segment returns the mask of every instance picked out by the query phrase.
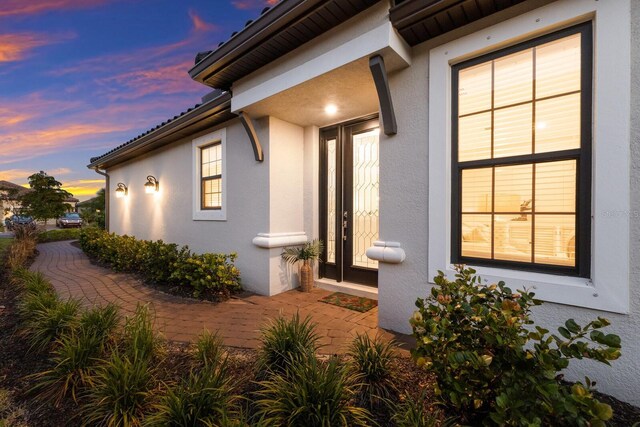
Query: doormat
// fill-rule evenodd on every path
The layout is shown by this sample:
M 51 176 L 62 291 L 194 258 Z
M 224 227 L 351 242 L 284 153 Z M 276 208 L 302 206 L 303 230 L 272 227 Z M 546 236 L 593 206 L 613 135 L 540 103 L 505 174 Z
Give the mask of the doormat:
M 366 312 L 378 306 L 378 301 L 372 299 L 350 295 L 340 292 L 335 292 L 319 300 L 321 302 L 334 305 L 356 311 L 361 312 Z

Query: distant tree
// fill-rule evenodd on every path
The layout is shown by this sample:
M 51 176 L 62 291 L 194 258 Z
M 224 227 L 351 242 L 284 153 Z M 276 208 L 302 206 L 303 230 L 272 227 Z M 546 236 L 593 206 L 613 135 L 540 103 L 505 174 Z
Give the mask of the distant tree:
M 45 172 L 41 171 L 28 177 L 28 181 L 32 191 L 23 195 L 20 200 L 25 213 L 37 220 L 44 220 L 46 225 L 48 218 L 56 218 L 67 212 L 67 207 L 64 201 L 73 195 L 60 187 L 62 184 L 53 177 L 48 175 Z
M 99 227 L 105 229 L 105 189 L 103 188 L 96 193 L 96 197 L 79 204 L 81 211 L 81 216 L 87 223 L 91 224 L 95 223 Z

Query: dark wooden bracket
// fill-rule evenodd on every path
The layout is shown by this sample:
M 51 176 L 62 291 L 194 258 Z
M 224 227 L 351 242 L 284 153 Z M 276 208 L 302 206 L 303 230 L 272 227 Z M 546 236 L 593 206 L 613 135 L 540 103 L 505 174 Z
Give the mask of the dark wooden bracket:
M 248 135 L 252 145 L 256 162 L 257 161 L 262 162 L 264 157 L 262 149 L 252 121 L 250 117 L 247 113 L 243 112 L 239 112 L 238 115 Z
M 397 124 L 394 110 L 385 66 L 383 57 L 379 55 L 374 55 L 369 60 L 369 65 L 379 99 L 380 110 L 382 118 L 383 131 L 387 135 L 393 135 L 397 134 Z

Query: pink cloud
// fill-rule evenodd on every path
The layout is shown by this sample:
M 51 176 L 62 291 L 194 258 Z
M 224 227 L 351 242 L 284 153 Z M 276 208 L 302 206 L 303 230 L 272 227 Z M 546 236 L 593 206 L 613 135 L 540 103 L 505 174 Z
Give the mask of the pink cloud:
M 60 42 L 75 37 L 71 34 L 54 35 L 41 33 L 10 33 L 8 34 L 0 34 L 0 63 L 5 62 L 13 62 L 21 60 L 28 56 L 35 48 Z
M 243 10 L 262 8 L 268 6 L 273 6 L 279 2 L 279 0 L 235 0 L 231 2 L 235 8 Z
M 165 65 L 147 68 L 139 68 L 128 70 L 118 74 L 97 80 L 98 84 L 103 86 L 109 93 L 108 97 L 112 100 L 125 99 L 134 99 L 149 95 L 168 95 L 182 93 L 198 94 L 203 92 L 203 87 L 189 78 L 187 72 L 192 62 L 188 60 Z
M 218 28 L 202 19 L 191 10 L 189 14 L 191 29 L 185 37 L 172 43 L 99 56 L 74 63 L 64 68 L 49 72 L 50 76 L 74 74 L 74 84 L 61 92 L 54 89 L 47 93 L 35 93 L 18 98 L 0 99 L 0 165 L 72 150 L 87 152 L 87 157 L 99 154 L 122 143 L 198 102 L 201 95 L 207 92 L 206 88 L 190 79 L 187 72 L 192 67 L 194 54 L 201 45 L 208 46 L 210 42 L 210 33 Z M 82 93 L 91 94 L 85 97 L 77 95 Z
M 3 0 L 0 3 L 0 17 L 6 16 L 25 15 L 33 15 L 55 10 L 72 9 L 86 8 L 101 5 L 106 3 L 110 0 Z
M 49 75 L 58 76 L 72 74 L 84 74 L 96 84 L 106 98 L 112 101 L 122 99 L 132 100 L 149 95 L 202 94 L 205 90 L 203 86 L 192 81 L 187 73 L 193 64 L 193 59 L 199 45 L 209 44 L 208 33 L 219 30 L 216 26 L 203 20 L 195 11 L 190 10 L 191 30 L 187 37 L 172 43 L 144 48 L 126 52 L 99 56 L 78 62 L 69 66 L 51 71 Z M 72 89 L 78 91 L 77 87 Z
M 193 27 L 193 31 L 198 32 L 203 32 L 216 31 L 220 29 L 214 24 L 206 22 L 192 9 L 188 11 L 190 19 L 191 17 Z
M 170 96 L 170 102 L 159 102 L 157 96 L 144 97 L 133 102 L 110 102 L 102 106 L 89 105 L 87 101 L 58 99 L 52 100 L 39 93 L 35 93 L 24 97 L 11 99 L 0 99 L 0 164 L 8 164 L 18 161 L 41 157 L 70 150 L 94 151 L 98 154 L 107 149 L 117 145 L 177 113 L 176 105 L 190 106 L 194 104 L 193 95 L 180 93 Z M 11 126 L 1 126 L 5 122 L 10 122 Z M 50 116 L 51 112 L 56 112 L 56 115 Z
M 79 107 L 84 104 L 80 101 L 74 101 L 62 99 L 46 99 L 41 92 L 35 92 L 20 98 L 4 99 L 0 98 L 0 127 L 13 127 L 18 126 L 28 121 L 45 117 L 53 111 L 60 113 L 68 111 Z

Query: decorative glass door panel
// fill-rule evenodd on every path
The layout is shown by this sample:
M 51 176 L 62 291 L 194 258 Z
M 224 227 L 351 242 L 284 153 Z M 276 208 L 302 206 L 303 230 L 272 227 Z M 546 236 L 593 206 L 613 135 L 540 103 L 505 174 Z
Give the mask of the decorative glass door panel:
M 327 253 L 326 262 L 333 263 L 335 264 L 336 248 L 336 217 L 337 213 L 336 206 L 336 197 L 337 193 L 336 188 L 336 148 L 337 140 L 334 138 L 327 141 L 327 183 L 327 206 L 326 251 Z
M 368 268 L 378 268 L 378 262 L 367 258 L 365 251 L 372 246 L 374 241 L 378 240 L 378 231 L 379 205 L 378 201 L 379 189 L 379 161 L 378 157 L 379 149 L 379 131 L 378 128 L 352 136 L 353 154 L 353 221 L 352 238 L 354 243 L 353 248 L 353 265 Z
M 377 286 L 377 261 L 368 259 L 365 252 L 378 239 L 379 231 L 379 131 L 377 118 L 351 123 L 321 130 L 321 216 L 322 239 L 325 243 L 325 252 L 321 266 L 321 275 L 339 281 L 347 281 Z

